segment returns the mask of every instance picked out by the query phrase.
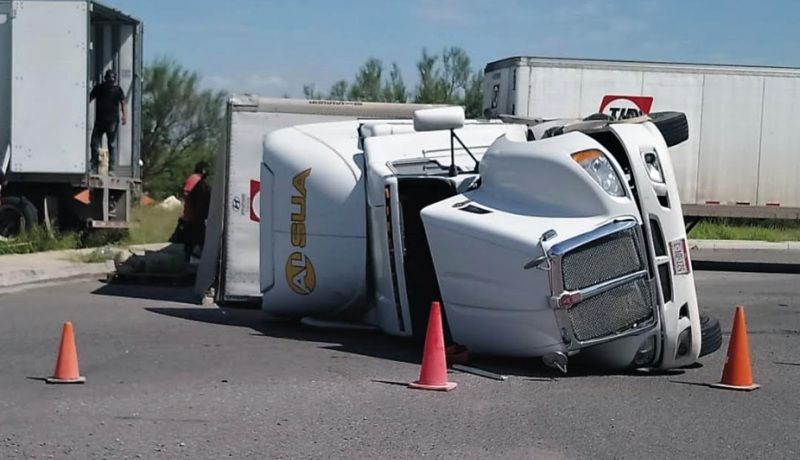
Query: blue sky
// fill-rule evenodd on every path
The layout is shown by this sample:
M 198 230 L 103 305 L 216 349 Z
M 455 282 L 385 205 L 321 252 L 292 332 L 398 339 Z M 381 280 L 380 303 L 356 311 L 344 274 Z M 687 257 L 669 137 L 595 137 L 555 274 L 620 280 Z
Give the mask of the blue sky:
M 516 55 L 722 63 L 800 67 L 800 2 L 790 0 L 755 2 L 712 0 L 617 0 L 546 0 L 409 0 L 403 1 L 373 0 L 304 0 L 286 1 L 256 0 L 195 0 L 189 3 L 172 0 L 101 0 L 145 21 L 145 59 L 166 55 L 204 76 L 204 85 L 234 92 L 251 92 L 267 96 L 302 96 L 302 84 L 313 83 L 325 91 L 337 79 L 351 80 L 358 67 L 370 56 L 399 63 L 408 87 L 416 83 L 415 64 L 424 46 L 436 53 L 446 46 L 458 45 L 468 52 L 476 69 L 490 61 Z

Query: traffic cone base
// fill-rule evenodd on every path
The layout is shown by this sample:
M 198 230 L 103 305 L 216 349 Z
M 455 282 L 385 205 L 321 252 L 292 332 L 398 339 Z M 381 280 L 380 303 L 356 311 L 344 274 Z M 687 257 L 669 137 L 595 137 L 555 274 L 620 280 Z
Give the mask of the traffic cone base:
M 761 387 L 760 385 L 756 384 L 745 386 L 741 386 L 731 385 L 720 383 L 710 384 L 711 387 L 716 388 L 733 390 L 746 391 L 752 391 L 757 389 Z
M 441 313 L 441 306 L 439 302 L 433 302 L 431 306 L 423 353 L 422 362 L 419 379 L 409 384 L 408 387 L 414 389 L 440 391 L 449 391 L 454 389 L 457 385 L 453 382 L 448 382 L 447 373 L 447 366 L 445 352 L 442 320 Z
M 426 390 L 441 391 L 450 391 L 456 388 L 457 384 L 456 382 L 448 382 L 442 385 L 438 385 L 422 384 L 417 381 L 409 384 L 409 388 Z
M 53 377 L 47 378 L 45 379 L 46 383 L 53 384 L 81 384 L 86 382 L 86 378 L 84 376 L 80 376 L 74 379 L 61 379 Z

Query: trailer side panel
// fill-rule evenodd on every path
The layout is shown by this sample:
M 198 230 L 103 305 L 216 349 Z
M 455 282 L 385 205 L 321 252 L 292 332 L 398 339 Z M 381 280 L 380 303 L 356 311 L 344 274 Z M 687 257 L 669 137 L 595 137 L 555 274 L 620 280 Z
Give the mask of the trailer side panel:
M 704 86 L 703 115 L 700 133 L 700 152 L 697 200 L 699 204 L 710 202 L 719 202 L 725 204 L 754 205 L 757 200 L 757 188 L 760 147 L 760 134 L 763 87 L 764 82 L 763 77 L 740 75 L 706 75 Z
M 758 206 L 800 206 L 800 162 L 797 157 L 800 152 L 800 130 L 798 126 L 796 114 L 800 98 L 800 78 L 772 78 L 766 80 L 764 88 L 763 117 L 761 128 L 761 147 L 758 194 Z
M 15 16 L 12 22 L 11 157 L 11 170 L 18 173 L 82 173 L 86 171 L 87 141 L 86 110 L 73 110 L 77 107 L 86 107 L 87 93 L 86 71 L 87 67 L 88 27 L 87 3 L 83 1 L 60 1 L 15 2 Z

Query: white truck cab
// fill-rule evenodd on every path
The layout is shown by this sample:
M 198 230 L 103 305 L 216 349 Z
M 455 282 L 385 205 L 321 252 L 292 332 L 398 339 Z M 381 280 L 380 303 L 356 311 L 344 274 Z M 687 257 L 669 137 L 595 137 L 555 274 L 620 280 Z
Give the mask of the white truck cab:
M 606 368 L 672 368 L 693 364 L 701 354 L 701 325 L 681 209 L 665 135 L 674 138 L 682 118 L 667 117 L 668 132 L 648 118 L 618 122 L 607 120 L 512 121 L 465 121 L 461 108 L 450 107 L 417 111 L 414 121 L 376 122 L 352 121 L 299 126 L 275 131 L 265 136 L 261 178 L 261 287 L 264 310 L 273 315 L 357 321 L 397 336 L 424 336 L 431 301 L 443 301 L 448 339 L 481 354 L 544 358 L 545 362 L 565 371 L 568 358 L 579 354 Z

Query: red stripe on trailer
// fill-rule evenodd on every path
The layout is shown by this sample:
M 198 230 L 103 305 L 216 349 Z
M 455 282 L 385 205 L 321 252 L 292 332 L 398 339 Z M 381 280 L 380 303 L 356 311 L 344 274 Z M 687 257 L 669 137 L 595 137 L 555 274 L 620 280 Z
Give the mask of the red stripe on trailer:
M 768 202 L 767 204 L 766 202 L 766 206 L 771 207 L 780 207 L 780 203 L 774 202 Z
M 737 200 L 736 205 L 745 205 L 749 206 L 750 204 L 750 202 L 748 201 L 738 201 Z
M 706 202 L 705 200 L 705 204 L 710 205 L 719 205 L 720 203 L 720 201 L 711 201 L 707 200 Z

